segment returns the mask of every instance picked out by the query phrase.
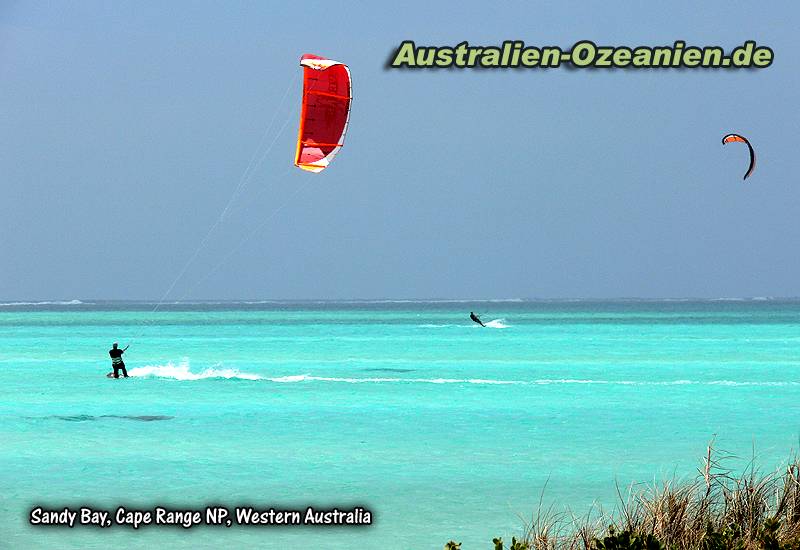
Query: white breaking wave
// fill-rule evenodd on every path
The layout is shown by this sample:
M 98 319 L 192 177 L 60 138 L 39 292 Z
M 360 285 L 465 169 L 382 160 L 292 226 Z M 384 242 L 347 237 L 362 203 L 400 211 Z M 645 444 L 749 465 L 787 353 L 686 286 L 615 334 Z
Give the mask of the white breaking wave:
M 85 303 L 81 301 L 76 299 L 66 301 L 50 301 L 28 302 L 0 302 L 0 307 L 25 306 L 54 305 L 81 305 Z
M 185 381 L 197 380 L 213 378 L 257 380 L 263 378 L 255 374 L 241 373 L 237 369 L 219 368 L 208 368 L 198 373 L 191 372 L 188 362 L 182 362 L 177 366 L 172 364 L 137 367 L 133 368 L 128 371 L 129 376 L 134 377 L 147 377 L 168 378 Z

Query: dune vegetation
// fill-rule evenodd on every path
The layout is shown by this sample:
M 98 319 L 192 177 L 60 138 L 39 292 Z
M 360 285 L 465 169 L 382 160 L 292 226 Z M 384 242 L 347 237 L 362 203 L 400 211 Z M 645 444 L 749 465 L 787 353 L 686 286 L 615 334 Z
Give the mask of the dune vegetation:
M 593 510 L 582 516 L 576 516 L 570 511 L 559 511 L 552 507 L 538 510 L 525 528 L 524 535 L 520 540 L 513 538 L 509 543 L 498 537 L 492 541 L 494 550 L 719 550 L 728 549 L 751 550 L 800 550 L 800 459 L 793 457 L 786 466 L 772 472 L 762 473 L 752 459 L 740 474 L 723 467 L 730 455 L 716 451 L 712 440 L 695 477 L 686 482 L 670 481 L 646 487 L 634 486 L 626 492 L 618 490 L 619 502 L 612 513 Z M 450 540 L 444 550 L 461 550 L 461 544 Z

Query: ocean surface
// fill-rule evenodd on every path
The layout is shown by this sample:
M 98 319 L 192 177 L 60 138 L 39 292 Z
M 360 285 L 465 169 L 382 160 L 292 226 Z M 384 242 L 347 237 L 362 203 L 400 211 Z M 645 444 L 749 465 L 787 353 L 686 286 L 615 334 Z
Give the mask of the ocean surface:
M 584 515 L 593 504 L 613 509 L 618 488 L 661 479 L 693 477 L 710 439 L 745 463 L 754 456 L 764 471 L 780 467 L 798 447 L 800 432 L 800 301 L 719 300 L 711 301 L 522 302 L 259 302 L 166 304 L 153 314 L 154 303 L 0 303 L 0 548 L 190 548 L 441 549 L 450 538 L 463 542 L 464 550 L 491 548 L 491 537 L 518 535 L 541 504 Z M 374 514 L 371 527 L 209 527 L 77 528 L 33 527 L 27 523 L 30 508 L 90 505 L 106 508 L 200 508 L 212 504 L 288 509 L 365 507 Z M 130 380 L 108 380 L 110 344 L 132 345 L 125 355 Z M 490 322 L 486 329 L 469 322 L 470 310 Z

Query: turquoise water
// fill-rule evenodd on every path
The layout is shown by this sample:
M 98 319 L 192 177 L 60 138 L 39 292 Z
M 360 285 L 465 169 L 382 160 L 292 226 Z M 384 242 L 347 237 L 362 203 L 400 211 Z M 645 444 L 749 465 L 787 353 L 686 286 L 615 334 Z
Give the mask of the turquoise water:
M 449 538 L 463 541 L 465 550 L 491 547 L 491 537 L 519 534 L 541 499 L 582 516 L 593 502 L 613 507 L 616 485 L 693 474 L 708 441 L 716 434 L 717 446 L 749 460 L 753 452 L 766 470 L 780 465 L 797 446 L 800 427 L 800 301 L 715 301 L 709 302 L 260 303 L 171 305 L 152 315 L 152 304 L 3 304 L 0 309 L 0 543 L 14 547 L 105 548 L 109 547 L 242 548 L 357 548 L 440 549 Z M 213 504 L 287 508 L 364 506 L 375 514 L 369 527 L 275 527 L 99 529 L 32 528 L 26 521 L 34 504 L 54 508 L 83 504 L 109 508 L 196 507 Z M 125 357 L 132 379 L 108 380 L 110 342 L 136 338 Z M 470 309 L 495 322 L 486 330 L 468 321 Z

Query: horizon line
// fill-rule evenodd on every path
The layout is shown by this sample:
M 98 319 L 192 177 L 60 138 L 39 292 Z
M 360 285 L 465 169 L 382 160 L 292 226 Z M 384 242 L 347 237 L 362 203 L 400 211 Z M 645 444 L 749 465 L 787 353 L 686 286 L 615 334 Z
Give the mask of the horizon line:
M 565 297 L 482 298 L 410 297 L 350 298 L 203 298 L 187 300 L 164 300 L 144 298 L 140 299 L 91 298 L 38 298 L 0 299 L 0 305 L 35 305 L 39 304 L 66 305 L 88 305 L 94 303 L 130 303 L 171 305 L 213 303 L 238 303 L 243 304 L 274 303 L 367 303 L 374 302 L 401 303 L 406 302 L 429 303 L 444 302 L 463 303 L 498 302 L 517 303 L 550 302 L 570 302 L 583 301 L 587 302 L 662 301 L 800 301 L 800 296 L 722 296 L 714 297 L 680 296 L 642 297 L 638 296 L 598 297 Z

